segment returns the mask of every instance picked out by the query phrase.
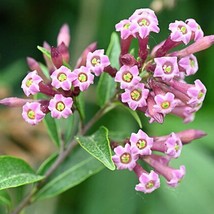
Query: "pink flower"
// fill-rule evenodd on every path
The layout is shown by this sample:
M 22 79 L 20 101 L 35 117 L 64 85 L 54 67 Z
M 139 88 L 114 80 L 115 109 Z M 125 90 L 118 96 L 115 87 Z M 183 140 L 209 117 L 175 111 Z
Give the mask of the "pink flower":
M 178 21 L 176 20 L 175 22 L 170 24 L 169 26 L 169 30 L 171 31 L 170 37 L 172 41 L 179 42 L 183 41 L 182 42 L 187 45 L 190 42 L 192 33 L 191 29 L 187 24 L 182 21 Z
M 140 177 L 139 178 L 140 183 L 137 185 L 136 185 L 135 189 L 136 191 L 140 191 L 146 193 L 150 193 L 154 191 L 156 189 L 160 187 L 160 182 L 159 175 L 152 170 L 151 171 L 150 173 L 142 173 Z
M 82 66 L 79 68 L 74 70 L 71 75 L 73 80 L 73 86 L 75 87 L 79 87 L 80 90 L 83 91 L 87 90 L 90 85 L 93 84 L 94 76 L 92 73 L 91 75 L 90 68 L 83 66 Z
M 181 58 L 178 63 L 180 67 L 182 67 L 184 69 L 186 76 L 192 75 L 196 73 L 198 69 L 198 64 L 197 59 L 192 53 L 191 55 Z
M 121 20 L 118 24 L 115 25 L 116 31 L 119 31 L 121 35 L 122 40 L 123 39 L 126 39 L 130 36 L 132 35 L 132 31 L 130 29 L 131 24 L 130 20 L 124 19 L 125 20 Z
M 180 166 L 180 169 L 177 169 L 171 170 L 170 176 L 170 180 L 168 180 L 167 184 L 172 187 L 178 187 L 176 186 L 180 183 L 184 176 L 186 172 L 185 166 L 181 165 L 183 166 Z
M 45 115 L 41 110 L 41 104 L 37 102 L 27 102 L 23 107 L 22 116 L 25 121 L 32 125 L 35 125 L 39 123 L 45 116 Z
M 43 81 L 41 77 L 38 75 L 36 70 L 33 71 L 28 73 L 24 79 L 23 79 L 21 87 L 26 95 L 27 96 L 31 95 L 31 94 L 33 95 L 39 92 L 40 91 L 39 87 L 39 83 Z
M 138 83 L 138 84 L 134 86 L 130 89 L 125 89 L 125 92 L 121 94 L 121 98 L 122 102 L 127 103 L 128 103 L 129 107 L 133 110 L 135 110 L 139 107 L 143 107 L 147 105 L 146 100 L 148 96 L 149 92 L 149 90 L 144 87 L 146 86 L 142 83 Z
M 137 32 L 142 39 L 146 37 L 152 32 L 158 33 L 160 30 L 158 26 L 158 21 L 156 16 L 154 12 L 150 9 L 139 9 L 138 11 L 137 9 L 134 13 L 129 19 L 132 23 L 130 29 L 135 36 L 136 37 Z
M 70 74 L 72 74 L 71 70 L 64 66 L 61 66 L 61 67 L 53 72 L 51 76 L 52 81 L 51 85 L 57 89 L 62 88 L 64 90 L 70 90 L 72 85 L 72 83 L 71 85 L 73 78 L 72 80 L 72 75 Z
M 151 152 L 151 148 L 153 144 L 153 138 L 150 138 L 146 133 L 141 130 L 140 130 L 136 133 L 138 134 L 132 133 L 130 138 L 131 146 L 136 153 L 140 155 L 150 155 L 152 151 Z
M 178 158 L 180 156 L 182 148 L 182 143 L 180 139 L 175 133 L 171 133 L 171 134 L 165 142 L 165 143 L 167 150 L 164 152 L 171 157 L 176 158 Z
M 172 79 L 176 76 L 179 76 L 179 71 L 177 61 L 177 57 L 158 57 L 160 58 L 155 58 L 154 60 L 156 64 L 156 67 L 154 71 L 154 77 L 160 77 L 164 80 L 168 81 Z
M 57 94 L 50 100 L 48 108 L 51 112 L 51 116 L 54 118 L 60 119 L 61 118 L 66 118 L 72 114 L 72 110 L 71 110 L 73 103 L 73 101 L 71 97 L 65 97 L 60 94 Z
M 193 19 L 188 19 L 185 21 L 186 23 L 190 28 L 194 36 L 194 41 L 196 41 L 204 36 L 204 33 L 201 28 L 199 24 Z
M 141 79 L 138 75 L 139 73 L 138 67 L 136 66 L 130 67 L 125 65 L 124 64 L 116 74 L 115 79 L 116 82 L 120 82 L 120 87 L 121 89 L 130 88 L 139 83 Z
M 159 94 L 154 97 L 154 99 L 156 103 L 153 108 L 154 108 L 156 112 L 164 114 L 164 115 L 170 113 L 174 108 L 177 104 L 177 100 L 176 102 L 174 94 L 170 93 L 171 92 L 167 92 L 165 95 Z
M 105 67 L 106 67 L 111 64 L 110 63 L 108 56 L 104 55 L 104 51 L 102 48 L 101 50 L 97 50 L 93 52 L 89 52 L 87 56 L 86 62 L 86 66 L 89 67 L 92 72 L 97 76 L 98 76 L 103 72 Z
M 124 169 L 129 169 L 131 172 L 135 166 L 138 159 L 138 155 L 132 151 L 131 146 L 128 144 L 126 144 L 125 147 L 119 146 L 117 146 L 114 150 L 115 154 L 112 158 L 112 159 L 119 170 Z
M 196 80 L 194 81 L 195 85 L 194 86 L 189 88 L 187 91 L 187 93 L 190 98 L 190 101 L 189 99 L 188 104 L 194 105 L 195 106 L 203 102 L 204 99 L 206 94 L 206 89 L 202 82 L 200 80 Z

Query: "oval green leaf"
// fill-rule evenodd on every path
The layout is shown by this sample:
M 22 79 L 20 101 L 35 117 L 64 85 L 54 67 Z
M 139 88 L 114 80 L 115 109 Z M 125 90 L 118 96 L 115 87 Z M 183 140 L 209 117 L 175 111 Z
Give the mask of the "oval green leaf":
M 113 162 L 111 157 L 112 157 L 109 139 L 108 138 L 108 130 L 104 127 L 100 127 L 98 131 L 96 131 L 93 135 L 84 137 L 85 136 L 80 136 L 76 137 L 76 139 L 81 146 L 89 153 L 92 155 L 101 162 L 108 168 L 111 170 L 115 170 L 115 166 Z
M 0 190 L 9 188 L 16 187 L 27 184 L 33 183 L 43 179 L 43 176 L 36 175 L 36 174 L 33 170 L 26 162 L 21 159 L 9 156 L 1 156 L 0 159 Z

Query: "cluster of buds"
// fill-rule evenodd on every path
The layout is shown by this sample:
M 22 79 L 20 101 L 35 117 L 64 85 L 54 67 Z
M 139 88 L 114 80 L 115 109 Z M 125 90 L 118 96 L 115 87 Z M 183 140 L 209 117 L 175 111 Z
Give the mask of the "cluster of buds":
M 23 80 L 21 86 L 26 96 L 36 95 L 38 93 L 44 94 L 46 98 L 40 99 L 30 99 L 8 98 L 0 100 L 0 104 L 11 106 L 23 106 L 22 117 L 30 124 L 35 125 L 42 121 L 46 114 L 50 113 L 53 118 L 66 118 L 74 112 L 77 108 L 77 101 L 76 97 L 82 92 L 87 90 L 90 85 L 94 83 L 95 76 L 99 76 L 104 72 L 108 73 L 114 80 L 117 84 L 118 90 L 115 90 L 114 98 L 126 105 L 134 111 L 139 111 L 144 112 L 146 116 L 150 118 L 150 122 L 154 122 L 163 123 L 166 115 L 170 113 L 182 118 L 185 123 L 191 122 L 194 118 L 195 113 L 199 110 L 202 105 L 206 93 L 206 89 L 202 82 L 198 79 L 192 84 L 186 82 L 185 77 L 196 73 L 198 69 L 197 59 L 193 54 L 210 47 L 214 42 L 214 36 L 205 36 L 200 27 L 194 19 L 187 19 L 185 22 L 181 21 L 176 21 L 169 25 L 170 34 L 166 40 L 157 45 L 151 50 L 149 46 L 149 37 L 151 32 L 159 33 L 158 20 L 154 12 L 150 9 L 138 9 L 127 19 L 120 21 L 116 26 L 116 31 L 120 32 L 121 52 L 118 60 L 120 64 L 119 68 L 112 67 L 109 58 L 104 53 L 103 49 L 96 50 L 96 45 L 94 42 L 85 49 L 72 70 L 69 63 L 70 59 L 68 48 L 70 41 L 69 29 L 67 25 L 63 25 L 58 35 L 57 42 L 57 47 L 51 47 L 46 41 L 43 46 L 44 56 L 47 66 L 48 74 L 45 76 L 44 67 L 32 58 L 26 59 L 31 70 Z M 113 160 L 118 169 L 126 169 L 133 170 L 138 176 L 140 183 L 136 186 L 136 190 L 147 193 L 151 192 L 160 186 L 159 174 L 165 177 L 169 185 L 175 187 L 185 174 L 185 167 L 181 165 L 180 169 L 174 169 L 169 166 L 169 161 L 173 158 L 178 158 L 181 152 L 182 145 L 206 135 L 204 132 L 197 130 L 189 130 L 160 137 L 150 137 L 140 129 L 137 134 L 132 133 L 130 139 L 124 143 L 124 147 L 120 145 L 114 146 L 114 153 Z M 139 158 L 154 169 L 149 173 L 137 162 Z M 131 47 L 134 38 L 138 41 L 139 46 L 137 54 L 132 54 Z M 192 42 L 189 46 L 177 51 L 172 50 L 179 45 L 187 45 Z

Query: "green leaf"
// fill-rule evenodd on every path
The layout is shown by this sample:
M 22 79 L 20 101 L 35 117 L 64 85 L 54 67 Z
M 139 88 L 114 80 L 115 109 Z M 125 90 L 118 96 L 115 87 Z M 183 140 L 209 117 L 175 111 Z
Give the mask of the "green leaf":
M 115 102 L 115 106 L 116 105 L 129 112 L 136 121 L 141 129 L 142 127 L 142 123 L 140 118 L 137 112 L 135 111 L 134 111 L 128 107 L 123 104 L 124 103 L 119 102 Z
M 110 42 L 106 52 L 107 57 L 108 56 L 111 63 L 111 66 L 117 68 L 118 70 L 120 66 L 119 61 L 120 51 L 121 53 L 120 45 L 120 41 L 118 36 L 114 31 L 111 36 Z
M 83 121 L 85 117 L 85 105 L 84 94 L 81 92 L 76 98 L 76 105 L 78 106 L 76 106 L 80 115 L 80 116 L 82 119 Z
M 42 71 L 46 78 L 50 79 L 50 74 L 48 69 L 44 64 L 40 63 L 39 64 L 39 65 Z
M 11 205 L 11 200 L 10 195 L 6 192 L 8 191 L 2 190 L 0 192 L 0 204 L 4 205 L 5 206 L 10 207 Z
M 119 103 L 119 105 L 131 114 L 138 124 L 141 129 L 142 127 L 142 123 L 140 118 L 137 112 L 135 111 L 134 111 L 128 107 L 124 105 L 121 103 Z
M 55 145 L 59 147 L 59 146 L 61 143 L 60 135 L 60 131 L 57 125 L 56 119 L 52 118 L 50 114 L 47 114 L 44 119 L 44 121 L 43 119 L 45 125 L 46 125 L 48 132 L 48 133 L 52 140 L 55 144 Z
M 99 80 L 96 91 L 99 105 L 102 106 L 108 102 L 110 98 L 111 98 L 114 96 L 116 87 L 116 84 L 114 80 L 110 75 L 106 73 L 102 73 Z M 111 63 L 111 66 L 117 68 L 118 70 L 120 66 L 119 62 L 120 50 L 120 43 L 118 35 L 114 32 L 113 32 L 111 36 L 111 38 L 110 43 L 106 52 L 106 53 L 108 56 Z
M 76 134 L 78 129 L 79 121 L 79 115 L 77 111 L 74 111 L 72 115 L 71 115 L 67 118 L 62 118 L 57 120 L 57 127 L 59 127 L 60 131 L 59 131 L 62 137 L 62 139 L 66 144 L 71 142 L 71 141 Z
M 73 152 L 57 169 L 50 177 L 47 183 L 40 190 L 36 195 L 34 199 L 37 200 L 48 198 L 58 195 L 63 192 L 77 185 L 85 180 L 89 177 L 103 169 L 104 167 L 101 163 L 82 149 L 80 148 L 79 148 Z M 49 162 L 47 161 L 45 165 L 44 164 L 41 170 L 44 174 L 45 173 L 45 169 L 47 170 L 51 165 L 53 163 L 53 159 L 55 157 L 51 157 Z
M 49 51 L 46 49 L 40 46 L 37 46 L 38 49 L 45 55 L 49 58 L 51 58 L 51 56 L 50 51 Z
M 58 119 L 55 119 L 51 117 L 50 113 L 48 113 L 43 120 L 44 123 L 47 129 L 49 135 L 51 139 L 58 148 L 61 143 L 60 133 L 60 129 L 57 124 L 58 120 L 57 122 Z M 35 95 L 35 99 L 46 99 L 46 95 L 39 93 Z
M 43 179 L 43 176 L 36 175 L 32 168 L 24 161 L 20 159 L 14 157 L 8 156 L 1 156 L 0 159 L 0 190 L 9 188 L 13 187 L 17 187 L 23 185 L 33 183 Z
M 98 103 L 101 107 L 107 103 L 114 95 L 115 94 L 116 84 L 114 80 L 110 75 L 106 73 L 102 73 L 99 80 L 96 90 L 97 97 Z
M 111 158 L 111 152 L 110 143 L 108 137 L 108 130 L 104 127 L 100 127 L 98 131 L 96 131 L 93 135 L 84 137 L 85 136 L 80 136 L 76 137 L 76 139 L 81 146 L 89 153 L 99 160 L 101 162 L 108 168 L 111 170 L 115 170 L 115 166 Z

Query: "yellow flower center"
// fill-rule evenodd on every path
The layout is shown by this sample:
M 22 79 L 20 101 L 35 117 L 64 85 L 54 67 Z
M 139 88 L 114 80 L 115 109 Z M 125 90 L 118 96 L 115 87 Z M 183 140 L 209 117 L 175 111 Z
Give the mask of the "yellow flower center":
M 136 144 L 136 146 L 140 149 L 144 149 L 146 147 L 147 143 L 147 141 L 143 139 L 142 139 L 138 140 L 138 142 Z
M 131 96 L 132 100 L 138 101 L 139 99 L 140 101 L 141 95 L 141 91 L 135 89 L 135 91 L 134 89 L 131 93 Z
M 204 95 L 204 94 L 201 90 L 198 94 L 198 99 L 201 99 Z
M 99 65 L 100 63 L 100 57 L 99 56 L 95 56 L 91 61 L 92 65 L 95 66 Z
M 127 23 L 123 25 L 124 30 L 125 29 L 129 29 L 130 25 L 130 23 Z
M 149 26 L 150 22 L 145 18 L 141 19 L 138 21 L 138 23 L 141 27 L 142 26 Z
M 187 32 L 187 30 L 185 26 L 178 26 L 178 29 L 182 34 L 186 34 Z
M 35 119 L 35 112 L 33 110 L 29 110 L 27 114 L 28 118 L 31 119 Z
M 170 65 L 166 65 L 166 63 L 163 67 L 164 73 L 169 74 L 172 72 L 172 66 Z
M 126 82 L 131 82 L 132 78 L 133 80 L 133 75 L 128 71 L 127 71 L 123 73 L 122 79 Z
M 166 101 L 165 101 L 161 103 L 161 107 L 164 109 L 168 109 L 170 106 L 170 102 Z
M 131 162 L 131 157 L 130 153 L 123 153 L 120 157 L 121 162 L 125 164 L 127 164 Z
M 29 87 L 31 86 L 33 82 L 32 78 L 28 79 L 26 82 L 26 86 Z
M 150 189 L 154 187 L 154 181 L 150 181 L 145 185 L 146 189 Z
M 62 82 L 66 80 L 67 79 L 67 75 L 64 73 L 60 73 L 57 78 L 58 78 L 59 81 Z
M 180 148 L 180 147 L 177 143 L 174 148 L 176 152 L 178 152 Z
M 65 104 L 61 101 L 56 104 L 56 109 L 61 112 L 62 111 L 65 109 Z
M 81 82 L 86 82 L 87 80 L 87 75 L 84 73 L 80 73 L 78 76 L 78 80 Z
M 192 59 L 190 59 L 190 65 L 193 69 L 195 66 L 195 61 Z

